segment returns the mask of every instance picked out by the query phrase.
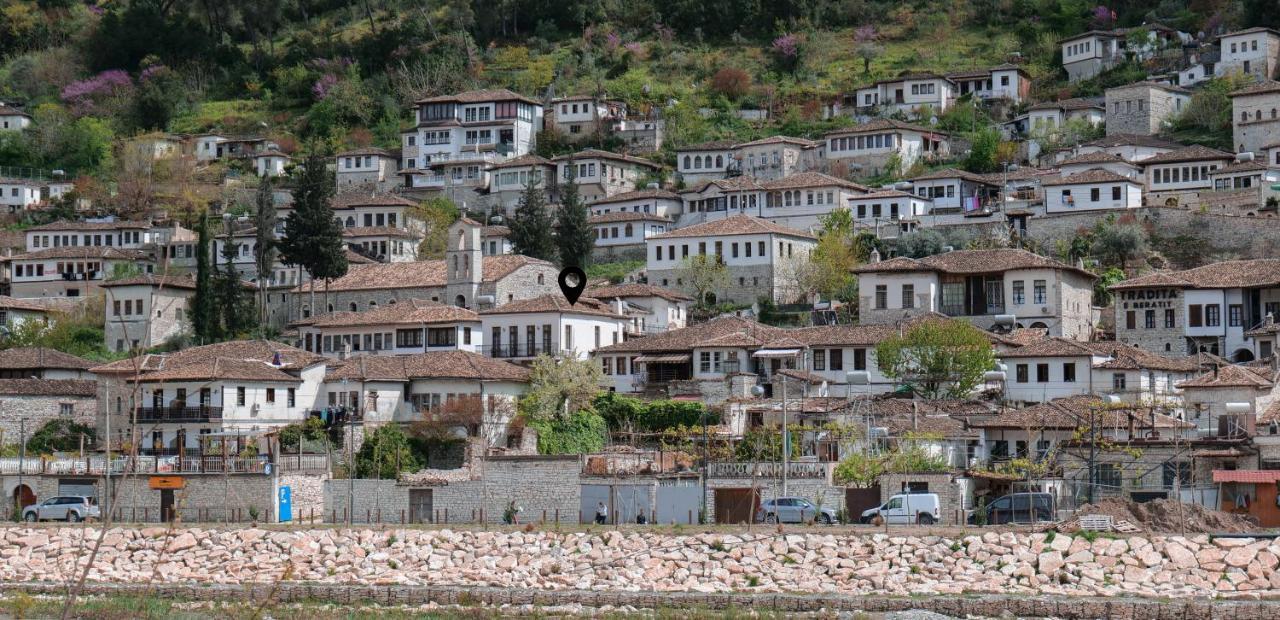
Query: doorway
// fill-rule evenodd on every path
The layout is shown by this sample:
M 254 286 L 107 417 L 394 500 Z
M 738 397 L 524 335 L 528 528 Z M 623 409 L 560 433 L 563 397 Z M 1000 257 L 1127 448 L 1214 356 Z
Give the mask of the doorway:
M 14 489 L 13 496 L 14 504 L 19 512 L 26 507 L 36 503 L 36 496 L 29 486 L 23 484 L 18 486 Z
M 715 524 L 746 524 L 752 521 L 759 507 L 759 494 L 751 488 L 726 488 L 715 490 L 714 503 Z
M 433 489 L 409 489 L 410 519 L 410 523 L 433 523 Z
M 171 489 L 161 489 L 161 522 L 173 522 L 175 517 L 174 496 L 174 491 Z

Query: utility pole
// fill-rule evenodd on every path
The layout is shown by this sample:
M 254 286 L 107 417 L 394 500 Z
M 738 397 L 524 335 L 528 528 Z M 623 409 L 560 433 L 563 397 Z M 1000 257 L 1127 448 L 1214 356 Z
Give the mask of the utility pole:
M 701 478 L 702 480 L 700 519 L 701 523 L 705 525 L 708 521 L 707 510 L 707 476 L 709 469 L 708 445 L 707 414 L 707 410 L 704 403 L 701 418 L 703 435 L 702 456 L 703 469 Z
M 26 451 L 25 440 L 25 418 L 20 418 L 20 453 L 18 481 L 17 489 L 18 503 L 21 504 L 23 496 L 22 494 L 23 482 L 23 475 L 25 467 L 25 455 Z M 19 518 L 22 519 L 21 510 L 25 506 L 19 505 Z
M 781 480 L 782 496 L 788 496 L 788 474 L 790 443 L 788 424 L 786 387 L 787 385 L 786 376 L 782 375 L 781 381 L 782 385 L 781 395 L 782 401 L 782 475 Z

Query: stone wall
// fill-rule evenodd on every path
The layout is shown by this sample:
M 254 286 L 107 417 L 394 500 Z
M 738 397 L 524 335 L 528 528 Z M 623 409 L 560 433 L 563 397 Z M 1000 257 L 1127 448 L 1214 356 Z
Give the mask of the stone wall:
M 281 487 L 286 486 L 290 488 L 293 519 L 296 522 L 315 520 L 322 521 L 326 513 L 325 496 L 325 483 L 331 478 L 328 471 L 312 473 L 290 472 L 279 475 L 278 483 Z
M 51 420 L 69 417 L 76 422 L 93 427 L 97 422 L 97 397 L 69 396 L 36 396 L 6 395 L 0 398 L 0 431 L 4 445 L 16 445 L 21 442 L 22 432 L 29 439 L 35 431 Z M 64 404 L 71 404 L 73 413 L 69 416 L 62 415 L 60 407 Z
M 770 296 L 776 301 L 781 303 L 790 301 L 785 294 L 776 287 L 774 281 L 775 270 L 767 265 L 741 266 L 728 265 L 729 281 L 727 286 L 716 292 L 720 303 L 729 302 L 745 304 L 752 304 L 763 296 Z M 679 269 L 649 269 L 647 283 L 686 292 L 692 293 L 684 283 L 678 282 L 681 278 Z
M 331 586 L 399 586 L 527 588 L 548 591 L 751 593 L 763 594 L 836 593 L 846 596 L 1020 595 L 1033 600 L 1045 595 L 1209 601 L 1229 597 L 1273 598 L 1280 593 L 1280 542 L 1271 539 L 1190 537 L 1150 535 L 1120 538 L 986 532 L 961 536 L 933 536 L 774 531 L 674 534 L 611 530 L 600 533 L 537 531 L 295 529 L 297 530 L 114 528 L 104 535 L 90 584 L 158 581 L 165 584 L 309 583 L 323 591 Z M 0 530 L 5 542 L 0 582 L 61 584 L 83 560 L 81 547 L 100 533 L 94 528 L 7 527 Z M 1111 617 L 1104 603 L 1090 617 Z
M 948 473 L 887 473 L 880 476 L 881 501 L 882 505 L 894 495 L 903 492 L 912 485 L 927 485 L 927 492 L 939 495 L 940 524 L 957 525 L 964 523 L 965 515 L 963 511 L 963 490 Z

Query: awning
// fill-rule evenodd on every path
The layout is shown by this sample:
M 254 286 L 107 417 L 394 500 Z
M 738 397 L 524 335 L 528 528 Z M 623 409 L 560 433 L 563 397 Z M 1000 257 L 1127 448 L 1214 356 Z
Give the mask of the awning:
M 757 351 L 752 354 L 752 358 L 790 358 L 799 355 L 801 351 L 800 349 L 763 349 Z
M 1272 484 L 1280 482 L 1280 470 L 1213 470 L 1213 482 L 1218 483 L 1239 483 Z
M 634 358 L 633 362 L 638 363 L 682 363 L 691 361 L 691 354 L 655 354 L 651 355 L 642 355 Z

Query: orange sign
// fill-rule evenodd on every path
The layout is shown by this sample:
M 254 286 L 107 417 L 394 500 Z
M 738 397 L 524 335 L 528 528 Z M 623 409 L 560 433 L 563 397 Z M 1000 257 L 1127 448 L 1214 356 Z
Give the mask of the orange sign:
M 185 478 L 178 476 L 150 476 L 149 483 L 150 488 L 156 490 L 183 489 L 185 485 Z

